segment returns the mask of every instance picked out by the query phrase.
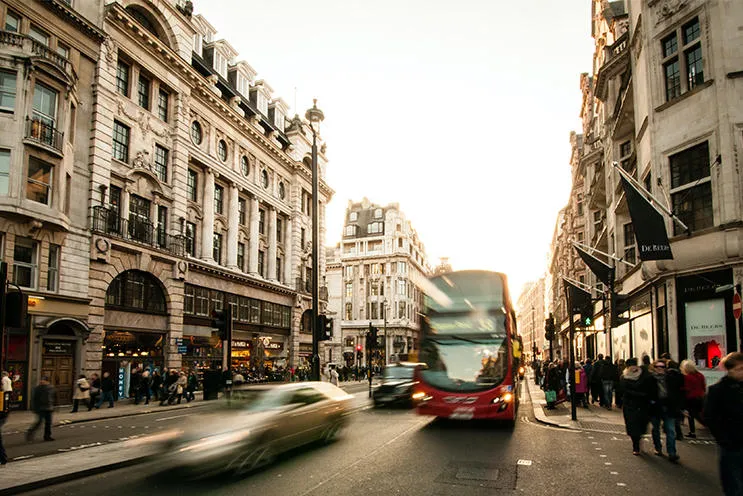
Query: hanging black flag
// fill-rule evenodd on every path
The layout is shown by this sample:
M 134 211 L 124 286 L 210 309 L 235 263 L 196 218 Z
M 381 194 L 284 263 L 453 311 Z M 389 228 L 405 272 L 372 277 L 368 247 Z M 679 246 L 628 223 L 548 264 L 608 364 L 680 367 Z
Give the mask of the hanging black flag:
M 599 280 L 607 286 L 611 286 L 611 282 L 614 276 L 613 268 L 600 260 L 591 255 L 577 246 L 574 246 L 580 257 L 592 272 L 597 276 Z
M 566 293 L 567 293 L 572 307 L 572 314 L 580 313 L 585 307 L 592 305 L 592 298 L 590 293 L 574 285 L 566 280 L 564 280 Z
M 660 214 L 636 188 L 623 177 L 621 177 L 622 185 L 626 196 L 635 236 L 637 242 L 640 259 L 644 261 L 673 259 L 672 253 L 663 218 Z

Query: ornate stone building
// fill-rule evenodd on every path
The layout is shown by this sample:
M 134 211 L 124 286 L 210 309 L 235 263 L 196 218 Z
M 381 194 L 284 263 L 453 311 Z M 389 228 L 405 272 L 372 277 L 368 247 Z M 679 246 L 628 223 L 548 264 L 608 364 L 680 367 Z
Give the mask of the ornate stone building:
M 613 2 L 593 0 L 592 34 L 596 41 L 593 74 L 581 76 L 583 132 L 579 180 L 574 179 L 574 194 L 583 194 L 589 215 L 586 235 L 592 245 L 624 261 L 617 263 L 617 290 L 631 299 L 626 323 L 599 335 L 595 346 L 616 358 L 669 353 L 676 359 L 692 358 L 710 380 L 722 373 L 716 368 L 721 356 L 742 346 L 738 338 L 739 323 L 732 316 L 733 291 L 743 278 L 743 223 L 739 149 L 743 146 L 743 107 L 741 103 L 743 51 L 739 50 L 743 37 L 737 22 L 743 17 L 743 5 L 739 2 L 715 2 L 700 0 L 664 0 Z M 689 228 L 688 232 L 678 223 L 664 216 L 674 259 L 641 262 L 637 249 L 627 202 L 613 163 L 624 169 Z M 595 285 L 595 278 L 589 274 L 588 281 Z
M 13 379 L 12 408 L 27 408 L 30 389 L 43 374 L 59 387 L 59 402 L 70 401 L 75 375 L 83 368 L 85 344 L 88 334 L 88 260 L 89 246 L 88 213 L 85 203 L 91 172 L 90 148 L 96 66 L 102 40 L 98 6 L 87 2 L 74 11 L 67 2 L 56 0 L 2 0 L 0 4 L 0 161 L 0 256 L 8 265 L 8 280 L 12 291 L 18 288 L 29 297 L 29 318 L 22 326 L 8 328 L 2 358 Z
M 288 116 L 288 107 L 255 72 L 201 15 L 196 15 L 173 0 L 122 0 L 108 3 L 104 9 L 105 40 L 97 69 L 95 90 L 96 104 L 92 125 L 95 135 L 91 149 L 93 165 L 88 194 L 89 224 L 92 234 L 90 253 L 90 334 L 84 368 L 88 371 L 111 371 L 119 377 L 119 393 L 124 395 L 132 367 L 221 367 L 222 345 L 212 333 L 211 312 L 232 306 L 234 321 L 232 364 L 237 367 L 300 365 L 312 352 L 309 320 L 311 268 L 311 133 L 302 118 Z M 325 145 L 321 142 L 319 158 L 321 240 L 324 235 L 325 206 L 333 192 L 324 181 L 326 168 Z M 324 272 L 324 254 L 321 250 L 321 279 Z M 320 291 L 325 306 L 326 291 Z
M 543 359 L 548 346 L 544 339 L 545 309 L 545 278 L 541 277 L 538 281 L 527 283 L 524 287 L 518 299 L 517 304 L 518 311 L 517 318 L 519 333 L 522 337 L 525 357 L 529 360 L 536 358 Z
M 385 206 L 373 204 L 365 197 L 360 203 L 348 203 L 342 240 L 332 252 L 333 256 L 328 266 L 328 283 L 330 287 L 339 288 L 341 297 L 332 299 L 330 309 L 335 318 L 336 330 L 333 343 L 326 344 L 326 354 L 330 349 L 342 350 L 342 359 L 336 351 L 326 355 L 326 359 L 352 367 L 366 363 L 367 352 L 364 338 L 370 323 L 380 329 L 380 336 L 386 334 L 380 344 L 384 344 L 374 357 L 375 364 L 383 364 L 395 359 L 415 359 L 418 349 L 419 313 L 423 308 L 423 294 L 420 288 L 422 279 L 430 274 L 425 249 L 416 232 L 396 203 Z

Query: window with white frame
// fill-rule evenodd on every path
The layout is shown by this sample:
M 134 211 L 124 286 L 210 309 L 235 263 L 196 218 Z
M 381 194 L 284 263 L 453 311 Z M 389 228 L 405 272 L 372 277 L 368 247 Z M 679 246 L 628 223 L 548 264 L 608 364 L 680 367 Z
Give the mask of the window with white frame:
M 0 110 L 13 112 L 15 108 L 16 90 L 16 80 L 17 76 L 15 72 L 10 71 L 0 70 Z
M 402 296 L 406 296 L 407 294 L 407 281 L 404 279 L 398 279 L 398 295 Z
M 130 135 L 130 128 L 117 121 L 114 121 L 113 134 L 112 140 L 113 156 L 114 158 L 123 162 L 128 162 L 129 141 Z
M 679 27 L 661 40 L 661 49 L 666 101 L 670 101 L 704 83 L 704 64 L 701 37 L 701 26 L 699 18 L 697 17 Z
M 369 234 L 373 234 L 382 233 L 383 231 L 383 223 L 381 222 L 373 222 L 367 225 L 367 233 Z
M 632 144 L 630 140 L 620 143 L 619 148 L 619 162 L 622 169 L 628 172 L 632 173 L 634 168 L 634 164 L 631 159 L 632 153 Z
M 349 265 L 350 266 L 345 266 L 343 269 L 344 273 L 344 277 L 347 279 L 352 279 L 353 277 L 354 271 L 354 267 Z
M 382 218 L 383 214 L 383 213 L 382 209 L 378 208 L 379 209 L 375 209 L 374 213 L 374 217 L 375 219 L 379 219 Z
M 603 228 L 603 216 L 602 211 L 598 210 L 597 210 L 593 212 L 593 216 L 594 232 L 599 233 Z
M 398 261 L 397 264 L 397 273 L 403 275 L 407 274 L 407 263 L 403 261 Z
M 198 174 L 196 171 L 189 169 L 187 179 L 187 196 L 189 200 L 196 202 L 198 198 L 197 192 L 198 190 Z
M 351 212 L 349 215 L 349 222 L 356 222 L 358 219 L 358 213 L 356 212 Z
M 200 56 L 202 56 L 202 35 L 199 33 L 195 33 L 193 37 L 193 51 Z
M 33 118 L 52 128 L 55 127 L 57 112 L 57 100 L 58 92 L 40 83 L 36 83 L 34 90 L 33 103 Z
M 20 29 L 21 19 L 19 15 L 7 9 L 5 21 L 4 30 L 10 32 L 18 33 Z
M 355 236 L 357 232 L 357 226 L 353 225 L 345 226 L 345 230 L 344 235 L 347 236 Z
M 163 182 L 163 183 L 167 183 L 168 179 L 168 170 L 169 150 L 157 144 L 155 146 L 155 151 L 154 170 L 159 180 Z
M 674 214 L 693 231 L 714 226 L 713 214 L 712 191 L 708 142 L 706 141 L 669 157 L 671 180 L 671 201 Z M 674 223 L 674 231 L 676 235 L 681 233 L 679 226 Z
M 353 283 L 351 282 L 347 282 L 345 288 L 345 296 L 346 300 L 349 300 L 353 298 Z
M 7 196 L 9 192 L 9 177 L 11 154 L 10 150 L 4 149 L 0 149 L 0 196 Z
M 52 183 L 53 165 L 34 157 L 29 158 L 26 194 L 27 199 L 50 206 L 52 199 Z
M 47 283 L 47 291 L 56 292 L 59 286 L 59 271 L 61 247 L 55 244 L 49 244 L 48 262 Z
M 13 264 L 13 283 L 23 288 L 27 288 L 36 289 L 38 261 L 38 243 L 30 238 L 16 237 L 15 240 Z
M 29 29 L 28 36 L 34 40 L 44 45 L 45 46 L 49 46 L 49 39 L 50 39 L 49 35 L 37 26 L 32 24 Z

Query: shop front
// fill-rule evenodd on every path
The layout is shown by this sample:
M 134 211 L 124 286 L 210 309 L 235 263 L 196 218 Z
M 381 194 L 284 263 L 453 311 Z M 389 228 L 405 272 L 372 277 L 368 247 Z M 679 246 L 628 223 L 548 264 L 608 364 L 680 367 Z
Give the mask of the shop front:
M 102 366 L 102 373 L 108 372 L 114 380 L 115 386 L 114 394 L 116 399 L 128 397 L 132 372 L 138 368 L 152 372 L 157 371 L 163 372 L 164 364 L 164 347 L 166 343 L 166 336 L 164 332 L 154 331 L 138 331 L 104 330 L 104 338 L 102 348 L 103 355 Z
M 207 369 L 220 370 L 222 367 L 223 354 L 222 345 L 217 336 L 212 336 L 184 335 L 181 346 L 182 354 L 182 368 L 200 371 Z
M 706 377 L 708 384 L 712 384 L 724 375 L 720 362 L 726 354 L 737 349 L 736 327 L 732 309 L 733 289 L 733 276 L 731 268 L 676 278 L 676 289 L 679 319 L 678 320 L 679 346 L 680 358 L 690 358 Z
M 233 370 L 248 371 L 254 370 L 261 371 L 268 371 L 286 367 L 287 363 L 287 349 L 286 336 L 276 335 L 256 334 L 249 337 L 245 333 L 239 332 L 232 340 L 232 366 Z

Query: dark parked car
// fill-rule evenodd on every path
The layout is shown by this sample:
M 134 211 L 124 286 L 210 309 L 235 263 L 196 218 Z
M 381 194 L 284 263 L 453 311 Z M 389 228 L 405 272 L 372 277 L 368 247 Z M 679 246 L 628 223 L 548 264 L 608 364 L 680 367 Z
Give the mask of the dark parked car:
M 408 362 L 402 362 L 398 364 L 389 365 L 384 368 L 378 386 L 374 389 L 373 398 L 375 407 L 394 404 L 400 404 L 411 407 L 415 406 L 415 402 L 412 397 L 414 392 L 413 389 L 415 384 L 414 377 L 414 372 L 417 367 L 425 366 L 424 364 Z

